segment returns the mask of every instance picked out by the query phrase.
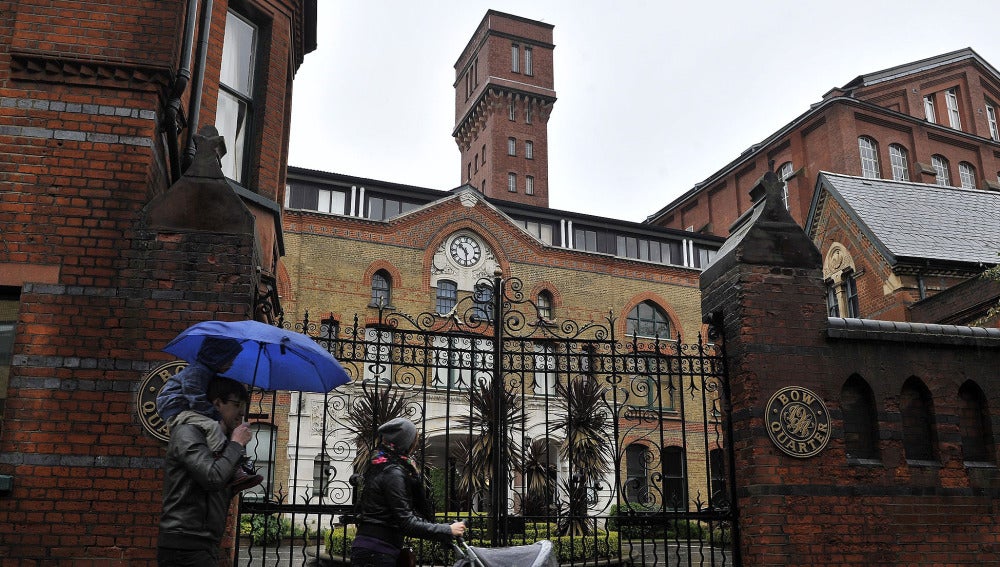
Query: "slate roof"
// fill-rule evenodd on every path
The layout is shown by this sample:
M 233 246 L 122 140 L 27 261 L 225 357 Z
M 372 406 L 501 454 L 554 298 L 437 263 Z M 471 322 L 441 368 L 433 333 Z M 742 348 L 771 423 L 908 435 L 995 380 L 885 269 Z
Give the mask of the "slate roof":
M 810 228 L 816 215 L 821 191 L 825 191 L 838 202 L 880 248 L 890 262 L 896 263 L 901 259 L 922 259 L 992 265 L 1000 262 L 1000 192 L 856 177 L 821 171 L 809 219 Z

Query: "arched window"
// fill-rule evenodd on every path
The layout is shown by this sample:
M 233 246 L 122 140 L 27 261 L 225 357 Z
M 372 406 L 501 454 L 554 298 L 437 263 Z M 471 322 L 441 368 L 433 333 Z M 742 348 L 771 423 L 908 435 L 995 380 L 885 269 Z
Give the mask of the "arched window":
M 783 203 L 786 209 L 790 209 L 789 202 L 789 198 L 788 179 L 792 177 L 794 171 L 792 162 L 789 161 L 782 164 L 779 168 L 777 174 L 783 185 Z
M 493 291 L 493 287 L 485 283 L 477 285 L 473 294 L 474 306 L 473 316 L 480 321 L 492 321 L 494 312 Z
M 974 166 L 967 162 L 959 162 L 960 185 L 964 188 L 971 189 L 976 189 L 976 175 Z
M 878 438 L 878 426 L 876 409 L 874 397 L 870 387 L 865 380 L 855 374 L 846 381 L 841 391 L 841 405 L 844 423 L 845 449 L 848 458 L 869 459 L 879 459 Z
M 893 179 L 899 181 L 909 181 L 908 158 L 906 149 L 902 146 L 898 144 L 890 144 L 889 150 Z
M 332 462 L 326 454 L 322 453 L 315 457 L 314 462 L 313 481 L 312 494 L 314 497 L 323 498 L 327 496 L 327 492 L 330 484 L 330 477 L 332 470 Z
M 859 149 L 861 161 L 861 168 L 862 176 L 868 178 L 880 178 L 877 150 L 877 145 L 873 138 L 863 136 L 858 138 Z
M 935 459 L 935 452 L 936 438 L 933 422 L 933 411 L 931 397 L 925 385 L 917 378 L 911 377 L 904 383 L 900 396 L 900 409 L 902 416 L 903 440 L 905 455 L 908 460 L 930 461 Z
M 648 473 L 647 463 L 649 454 L 648 449 L 644 444 L 634 443 L 626 446 L 626 499 L 632 503 L 645 503 L 649 497 L 647 481 Z
M 687 509 L 687 482 L 685 468 L 684 449 L 678 446 L 669 446 L 662 451 L 663 467 L 664 497 L 667 508 L 678 509 Z
M 665 312 L 652 302 L 646 301 L 636 306 L 629 314 L 627 318 L 627 328 L 626 332 L 628 336 L 656 337 L 670 339 L 672 330 L 671 323 Z
M 977 384 L 971 381 L 966 381 L 959 390 L 959 423 L 962 439 L 963 456 L 965 461 L 991 462 L 995 461 L 995 448 L 986 397 Z
M 436 305 L 436 312 L 443 315 L 450 313 L 455 306 L 457 301 L 457 284 L 449 280 L 440 280 L 437 282 Z
M 946 186 L 950 186 L 950 179 L 949 164 L 947 159 L 940 155 L 933 155 L 931 159 L 932 166 L 936 173 L 935 182 L 937 185 Z
M 248 426 L 253 432 L 253 437 L 246 446 L 246 453 L 253 461 L 254 468 L 264 479 L 263 483 L 245 491 L 242 497 L 258 501 L 264 500 L 265 496 L 270 493 L 270 488 L 274 480 L 273 471 L 276 451 L 275 428 L 267 424 L 253 423 Z
M 391 295 L 391 276 L 384 270 L 379 270 L 372 276 L 371 283 L 371 301 L 370 305 L 376 307 L 386 307 L 390 305 Z
M 550 292 L 544 290 L 538 293 L 536 303 L 539 317 L 543 319 L 549 320 L 553 318 L 553 300 Z

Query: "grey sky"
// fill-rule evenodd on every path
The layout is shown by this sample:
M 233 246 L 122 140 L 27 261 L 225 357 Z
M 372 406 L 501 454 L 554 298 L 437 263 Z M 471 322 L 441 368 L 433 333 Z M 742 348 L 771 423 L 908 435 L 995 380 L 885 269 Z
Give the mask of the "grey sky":
M 289 164 L 437 189 L 449 189 L 460 184 L 459 152 L 450 134 L 454 125 L 454 63 L 488 8 L 554 24 L 555 86 L 558 99 L 549 122 L 550 207 L 639 222 L 804 111 L 830 89 L 863 74 L 967 47 L 1000 68 L 1000 3 L 993 0 L 838 1 L 784 0 L 679 2 L 567 0 L 429 1 L 359 1 L 319 0 L 318 49 L 307 57 L 295 80 Z

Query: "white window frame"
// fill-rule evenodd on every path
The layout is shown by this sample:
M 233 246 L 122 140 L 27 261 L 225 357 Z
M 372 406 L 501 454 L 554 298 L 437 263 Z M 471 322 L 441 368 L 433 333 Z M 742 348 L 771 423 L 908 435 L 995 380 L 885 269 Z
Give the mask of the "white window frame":
M 946 103 L 948 111 L 950 126 L 955 129 L 961 129 L 961 122 L 958 104 L 957 88 L 953 88 L 946 91 Z
M 517 177 L 516 173 L 508 173 L 508 191 L 513 193 L 517 193 Z
M 534 180 L 533 176 L 526 176 L 525 179 L 525 191 L 524 191 L 526 195 L 534 195 Z
M 789 200 L 788 179 L 791 178 L 794 172 L 794 167 L 791 161 L 782 164 L 779 169 L 778 174 L 779 178 L 782 180 L 783 190 L 783 203 L 787 211 L 790 209 Z
M 512 137 L 508 137 L 508 156 L 516 156 L 516 138 Z
M 225 140 L 227 152 L 221 159 L 223 172 L 226 176 L 238 182 L 242 182 L 247 169 L 247 162 L 253 154 L 250 138 L 253 134 L 254 101 L 257 59 L 260 37 L 259 27 L 233 10 L 229 10 L 226 18 L 216 117 L 216 127 Z M 249 37 L 244 36 L 241 31 L 249 31 Z
M 936 174 L 935 181 L 936 184 L 942 186 L 950 186 L 950 174 L 948 161 L 943 156 L 937 155 L 933 155 L 931 161 L 931 162 Z
M 516 121 L 516 116 L 515 112 L 516 112 L 515 102 L 516 101 L 512 100 L 509 103 L 509 120 L 512 121 Z
M 525 46 L 524 51 L 524 74 L 528 76 L 533 76 L 533 67 L 532 48 L 528 46 Z
M 987 118 L 989 126 L 991 140 L 1000 141 L 1000 128 L 998 125 L 997 116 L 995 106 L 991 103 L 986 103 L 986 108 Z
M 520 48 L 519 44 L 511 44 L 511 71 L 515 73 L 519 73 L 520 55 Z
M 525 159 L 533 159 L 533 141 L 524 141 L 525 151 Z
M 889 149 L 890 159 L 893 179 L 899 181 L 909 181 L 908 166 L 908 158 L 906 149 L 902 146 L 898 144 L 890 144 Z
M 976 183 L 975 168 L 969 163 L 964 161 L 959 163 L 959 168 L 960 184 L 962 188 L 971 189 L 977 189 Z
M 877 143 L 873 138 L 866 136 L 860 136 L 858 140 L 862 176 L 866 178 L 880 179 L 877 150 Z
M 934 102 L 933 95 L 925 95 L 923 99 L 925 115 L 926 120 L 931 123 L 936 123 L 936 115 Z

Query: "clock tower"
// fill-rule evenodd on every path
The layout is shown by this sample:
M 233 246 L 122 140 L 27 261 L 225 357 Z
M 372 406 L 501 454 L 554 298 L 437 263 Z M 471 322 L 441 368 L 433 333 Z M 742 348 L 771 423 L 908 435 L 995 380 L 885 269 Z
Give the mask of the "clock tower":
M 547 123 L 555 100 L 553 65 L 553 25 L 491 10 L 485 16 L 456 63 L 455 97 L 456 105 L 456 123 L 453 134 L 461 154 L 461 183 L 470 185 L 490 198 L 548 207 L 548 180 Z

